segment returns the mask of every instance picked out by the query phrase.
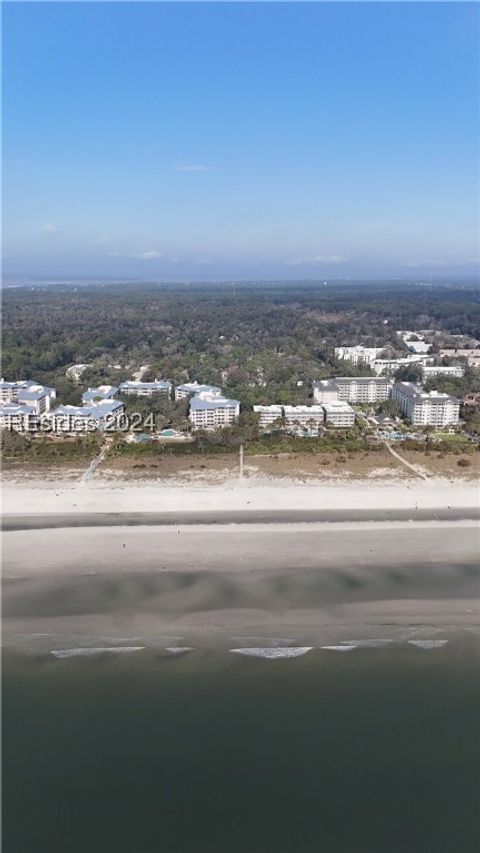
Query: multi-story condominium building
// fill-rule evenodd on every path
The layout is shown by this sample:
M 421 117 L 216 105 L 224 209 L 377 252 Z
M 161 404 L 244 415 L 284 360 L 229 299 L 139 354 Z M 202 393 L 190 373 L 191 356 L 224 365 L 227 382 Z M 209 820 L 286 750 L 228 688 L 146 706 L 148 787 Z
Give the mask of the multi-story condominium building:
M 4 403 L 0 405 L 0 428 L 11 430 L 18 432 L 27 432 L 35 429 L 39 419 L 39 417 L 32 406 L 17 404 L 19 403 Z
M 328 380 L 321 380 L 313 382 L 313 397 L 316 403 L 331 402 L 338 400 L 339 391 L 334 379 L 330 379 Z
M 347 347 L 335 347 L 335 358 L 339 360 L 345 360 L 350 362 L 354 365 L 361 364 L 366 364 L 372 367 L 376 359 L 385 347 L 366 347 L 359 345 L 355 346 Z
M 405 416 L 413 425 L 418 426 L 432 425 L 438 427 L 442 427 L 459 422 L 459 400 L 452 396 L 434 391 L 427 393 L 419 386 L 410 382 L 399 382 L 394 385 L 391 398 L 398 403 L 400 409 Z
M 151 396 L 154 394 L 163 393 L 170 396 L 173 385 L 169 380 L 159 380 L 157 379 L 152 382 L 132 381 L 128 380 L 120 384 L 119 389 L 119 393 L 123 394 L 141 396 Z
M 319 426 L 323 426 L 324 422 L 324 412 L 322 406 L 318 405 L 300 405 L 298 406 L 286 405 L 283 407 L 284 411 L 285 423 L 287 428 L 296 427 L 318 430 Z
M 263 405 L 253 405 L 253 411 L 259 415 L 259 428 L 263 430 L 267 430 L 276 422 L 283 418 L 283 407 L 280 405 L 271 405 L 267 406 Z
M 116 427 L 116 419 L 124 410 L 124 405 L 121 401 L 109 400 L 101 403 L 83 406 L 61 405 L 52 411 L 50 417 L 53 432 L 72 434 L 88 431 L 102 430 L 111 427 L 113 431 Z
M 186 383 L 175 387 L 175 400 L 183 399 L 191 395 L 200 395 L 216 397 L 222 396 L 222 389 L 218 387 L 209 385 L 200 384 L 196 382 Z
M 228 399 L 221 397 L 214 397 L 207 399 L 200 396 L 194 396 L 190 402 L 189 420 L 190 420 L 194 429 L 214 430 L 234 423 L 239 416 L 240 404 L 239 400 Z
M 444 366 L 439 366 L 434 365 L 430 366 L 423 366 L 423 374 L 424 380 L 426 380 L 436 376 L 451 376 L 457 378 L 462 378 L 465 374 L 465 370 L 460 365 Z
M 324 382 L 314 382 L 313 387 L 313 394 L 315 402 L 328 402 L 337 400 L 362 404 L 372 402 L 382 401 L 388 398 L 391 392 L 392 383 L 387 377 L 336 377 L 328 381 L 328 385 Z M 337 391 L 336 397 L 333 393 Z
M 54 388 L 42 385 L 31 380 L 25 380 L 14 382 L 6 382 L 2 379 L 0 382 L 0 402 L 11 403 L 20 403 L 28 406 L 32 406 L 36 415 L 50 410 L 51 402 L 56 398 L 56 392 Z
M 117 386 L 107 385 L 102 385 L 95 388 L 88 388 L 88 390 L 82 394 L 82 402 L 86 405 L 91 405 L 113 400 L 114 396 L 119 392 L 119 388 Z
M 387 377 L 335 377 L 334 382 L 339 389 L 338 400 L 357 403 L 368 403 L 386 400 L 391 394 L 392 383 Z
M 335 401 L 322 404 L 326 426 L 330 425 L 337 428 L 352 427 L 355 422 L 355 413 L 351 406 L 344 401 Z
M 394 359 L 376 359 L 372 367 L 377 375 L 393 375 L 401 366 L 410 366 L 413 364 L 424 366 L 428 364 L 433 364 L 434 360 L 433 356 L 419 355 L 411 353 L 413 354 Z

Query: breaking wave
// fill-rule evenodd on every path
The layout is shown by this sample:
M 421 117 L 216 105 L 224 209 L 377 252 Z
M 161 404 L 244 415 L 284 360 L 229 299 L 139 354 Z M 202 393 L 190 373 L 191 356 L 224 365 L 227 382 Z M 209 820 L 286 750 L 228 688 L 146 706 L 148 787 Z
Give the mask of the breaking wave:
M 245 647 L 241 648 L 230 649 L 230 652 L 246 656 L 270 659 L 291 658 L 301 656 L 312 650 L 313 647 Z
M 351 645 L 344 644 L 340 645 L 332 645 L 322 646 L 321 649 L 324 650 L 334 651 L 341 652 L 347 652 L 355 650 L 357 647 L 357 645 Z
M 424 649 L 429 649 L 440 648 L 446 645 L 448 641 L 446 640 L 409 640 L 408 642 L 413 645 L 419 648 Z
M 118 646 L 114 647 L 100 647 L 78 648 L 52 650 L 51 653 L 54 657 L 60 659 L 74 657 L 87 657 L 104 654 L 124 654 L 136 652 L 143 650 L 145 646 Z

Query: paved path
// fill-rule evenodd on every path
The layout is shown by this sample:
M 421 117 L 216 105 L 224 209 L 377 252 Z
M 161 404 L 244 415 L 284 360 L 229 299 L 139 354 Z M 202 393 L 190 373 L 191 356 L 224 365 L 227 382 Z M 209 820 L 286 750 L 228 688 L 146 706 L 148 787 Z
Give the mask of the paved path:
M 384 442 L 384 446 L 386 447 L 393 457 L 397 459 L 402 464 L 407 467 L 411 470 L 419 477 L 426 481 L 428 480 L 428 476 L 419 470 L 418 467 L 410 463 L 401 456 L 397 451 L 393 449 L 389 443 Z

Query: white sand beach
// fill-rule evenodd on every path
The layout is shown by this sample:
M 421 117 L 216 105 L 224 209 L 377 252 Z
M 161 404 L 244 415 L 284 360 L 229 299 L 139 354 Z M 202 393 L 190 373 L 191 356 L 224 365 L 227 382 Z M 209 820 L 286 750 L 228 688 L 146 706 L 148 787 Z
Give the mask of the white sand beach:
M 263 478 L 233 478 L 219 485 L 194 484 L 171 480 L 132 484 L 119 478 L 116 484 L 98 479 L 85 482 L 59 481 L 53 484 L 34 481 L 25 484 L 5 483 L 2 492 L 3 513 L 110 512 L 196 511 L 317 509 L 377 509 L 471 507 L 480 507 L 480 489 L 475 481 L 436 479 L 424 480 L 338 482 L 310 481 L 304 484 L 296 480 Z

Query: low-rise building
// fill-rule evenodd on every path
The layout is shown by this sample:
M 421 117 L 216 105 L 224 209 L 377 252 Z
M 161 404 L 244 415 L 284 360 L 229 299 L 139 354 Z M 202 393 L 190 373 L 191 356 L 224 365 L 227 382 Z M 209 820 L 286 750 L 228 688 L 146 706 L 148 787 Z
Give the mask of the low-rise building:
M 285 422 L 287 430 L 296 430 L 300 428 L 309 430 L 318 431 L 319 427 L 324 425 L 324 411 L 321 405 L 300 405 L 298 406 L 287 405 L 283 406 Z
M 35 430 L 39 417 L 32 406 L 24 405 L 16 403 L 4 403 L 0 405 L 0 428 L 11 430 L 18 432 L 27 432 Z
M 19 403 L 33 407 L 35 413 L 39 414 L 50 410 L 51 403 L 56 397 L 56 392 L 54 388 L 42 385 L 32 380 L 24 380 L 12 382 L 7 382 L 3 379 L 0 380 L 0 403 Z
M 175 400 L 183 399 L 192 395 L 204 395 L 214 397 L 218 397 L 222 396 L 222 389 L 216 386 L 209 385 L 193 382 L 191 383 L 185 383 L 175 387 Z
M 110 385 L 103 385 L 93 388 L 88 387 L 87 391 L 82 394 L 82 402 L 86 405 L 92 405 L 113 400 L 114 396 L 119 392 L 119 387 Z
M 405 366 L 411 366 L 412 364 L 416 364 L 420 366 L 424 366 L 428 364 L 433 364 L 434 360 L 433 356 L 412 353 L 412 354 L 406 356 L 393 359 L 377 359 L 372 366 L 377 375 L 385 375 L 390 376 L 394 375 L 399 368 Z
M 449 376 L 457 378 L 462 378 L 465 374 L 465 370 L 460 365 L 444 366 L 428 365 L 430 366 L 423 366 L 423 376 L 425 381 L 436 376 Z
M 209 399 L 199 396 L 194 396 L 190 402 L 189 419 L 194 429 L 214 430 L 234 423 L 239 416 L 240 408 L 240 403 L 238 400 L 228 399 L 216 396 Z
M 437 427 L 442 427 L 459 422 L 459 399 L 437 391 L 425 392 L 422 387 L 410 382 L 399 382 L 394 385 L 392 392 L 392 399 L 398 404 L 401 411 L 414 426 L 422 426 L 431 425 Z
M 283 407 L 280 405 L 253 405 L 253 411 L 259 415 L 259 428 L 262 430 L 269 430 L 273 424 L 283 418 Z
M 151 396 L 155 394 L 166 394 L 170 396 L 173 387 L 171 382 L 167 380 L 159 380 L 157 379 L 152 382 L 132 381 L 128 380 L 120 384 L 119 389 L 119 393 L 128 395 L 145 396 Z
M 121 401 L 109 400 L 97 404 L 84 406 L 60 405 L 50 413 L 50 419 L 53 432 L 68 434 L 74 434 L 108 429 L 115 430 L 117 426 L 117 419 L 124 410 L 124 405 Z
M 338 428 L 352 427 L 355 422 L 355 413 L 352 407 L 347 402 L 338 400 L 340 401 L 337 401 L 325 403 L 322 406 L 324 414 L 324 419 L 327 426 L 331 426 Z

